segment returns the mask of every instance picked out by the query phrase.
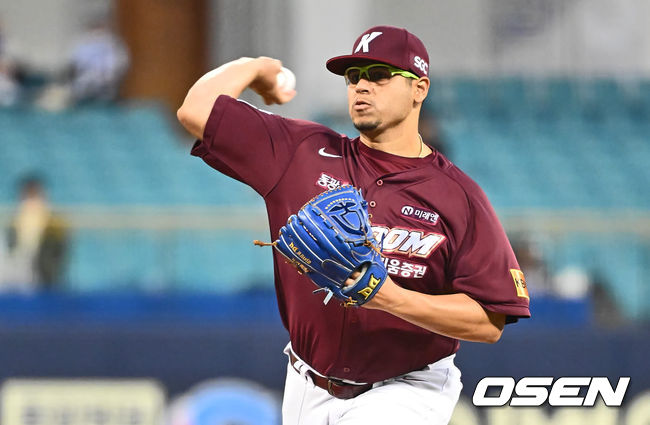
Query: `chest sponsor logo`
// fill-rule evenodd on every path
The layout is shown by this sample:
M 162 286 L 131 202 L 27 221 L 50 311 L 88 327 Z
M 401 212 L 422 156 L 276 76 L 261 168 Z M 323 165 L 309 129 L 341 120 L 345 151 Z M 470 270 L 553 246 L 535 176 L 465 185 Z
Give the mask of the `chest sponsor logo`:
M 341 179 L 331 176 L 324 172 L 321 172 L 320 177 L 317 179 L 316 184 L 318 186 L 328 190 L 333 190 L 338 188 L 341 186 L 349 183 Z
M 435 212 L 428 210 L 408 205 L 404 205 L 401 210 L 401 215 L 420 221 L 436 225 L 439 219 L 439 214 Z
M 404 260 L 397 258 L 391 258 L 384 256 L 382 260 L 389 275 L 396 277 L 422 279 L 426 273 L 428 268 L 427 265 L 416 263 L 418 262 Z
M 406 255 L 410 257 L 414 257 L 427 258 L 446 240 L 446 236 L 433 232 L 428 232 L 400 227 L 389 228 L 384 226 L 372 226 L 373 234 L 376 240 L 380 242 L 383 252 L 388 254 L 392 253 Z

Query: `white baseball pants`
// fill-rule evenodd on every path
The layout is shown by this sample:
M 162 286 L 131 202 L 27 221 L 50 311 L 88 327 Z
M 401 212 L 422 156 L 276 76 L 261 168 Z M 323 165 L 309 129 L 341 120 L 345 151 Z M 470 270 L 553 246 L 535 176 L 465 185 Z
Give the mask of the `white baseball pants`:
M 360 425 L 364 424 L 383 425 L 443 425 L 448 424 L 461 391 L 460 371 L 453 362 L 455 355 L 450 355 L 418 371 L 377 383 L 368 391 L 354 398 L 347 400 L 337 399 L 324 390 L 314 385 L 306 372 L 312 368 L 300 360 L 296 365 L 301 372 L 296 371 L 292 365 L 288 363 L 282 410 L 283 425 Z M 285 353 L 291 348 L 288 344 Z

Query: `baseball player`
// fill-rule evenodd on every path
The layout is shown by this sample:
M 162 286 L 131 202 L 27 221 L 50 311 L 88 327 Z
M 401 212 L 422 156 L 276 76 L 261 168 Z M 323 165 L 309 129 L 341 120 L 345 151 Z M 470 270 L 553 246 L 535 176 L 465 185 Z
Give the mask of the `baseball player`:
M 310 249 L 293 247 L 297 258 L 288 262 L 276 249 L 274 259 L 275 282 L 280 315 L 291 339 L 286 349 L 288 364 L 282 412 L 284 425 L 365 424 L 447 424 L 463 387 L 454 359 L 460 340 L 493 343 L 499 339 L 505 324 L 530 315 L 528 295 L 523 275 L 499 221 L 482 190 L 444 156 L 425 145 L 418 133 L 418 117 L 430 85 L 428 75 L 429 58 L 424 44 L 406 29 L 379 25 L 362 33 L 352 47 L 352 53 L 327 60 L 326 69 L 345 78 L 350 118 L 361 135 L 353 140 L 319 124 L 272 115 L 236 98 L 248 87 L 257 92 L 267 104 L 289 102 L 296 91 L 284 90 L 275 83 L 282 63 L 269 57 L 241 58 L 213 70 L 194 83 L 178 113 L 179 121 L 198 139 L 191 152 L 219 171 L 249 185 L 265 199 L 272 238 L 292 227 L 295 232 L 307 230 L 290 217 L 311 199 L 327 191 L 350 187 L 359 188 L 374 237 L 381 254 L 358 303 L 324 302 L 322 294 L 313 294 L 315 285 L 326 286 L 311 273 L 296 274 L 295 263 L 309 264 Z M 306 233 L 315 240 L 308 243 L 331 243 L 316 226 Z M 345 280 L 344 289 L 368 273 L 357 270 Z M 348 192 L 350 203 L 339 203 L 344 215 L 356 205 L 353 192 Z

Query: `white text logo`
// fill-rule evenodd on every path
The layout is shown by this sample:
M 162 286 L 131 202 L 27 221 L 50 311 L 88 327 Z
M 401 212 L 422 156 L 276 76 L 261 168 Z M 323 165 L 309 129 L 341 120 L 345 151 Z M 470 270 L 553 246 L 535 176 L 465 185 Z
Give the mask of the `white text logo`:
M 318 151 L 319 155 L 326 157 L 337 158 L 342 158 L 342 156 L 328 153 L 326 152 L 324 147 Z
M 316 183 L 317 186 L 330 190 L 334 190 L 344 184 L 350 184 L 341 180 L 322 172 Z
M 409 205 L 404 205 L 401 210 L 401 214 L 407 217 L 413 218 L 417 220 L 433 224 L 437 224 L 440 215 L 435 212 L 428 210 L 411 206 Z
M 540 406 L 546 402 L 551 406 L 593 406 L 599 393 L 606 406 L 621 406 L 624 397 L 631 377 L 620 377 L 614 390 L 606 377 L 562 377 L 553 382 L 553 377 L 524 377 L 517 382 L 511 377 L 485 377 L 478 382 L 473 397 L 473 405 L 478 406 L 503 406 L 509 402 L 510 406 Z M 582 386 L 587 388 L 585 396 L 580 396 Z M 493 392 L 498 395 L 488 395 L 488 392 Z
M 419 69 L 423 71 L 426 75 L 428 72 L 428 63 L 418 56 L 415 56 L 414 61 L 414 66 Z
M 369 43 L 378 36 L 382 34 L 382 32 L 373 32 L 369 34 L 364 34 L 362 38 L 356 48 L 354 52 L 354 53 L 358 53 L 360 49 L 361 51 L 362 49 L 363 53 L 369 53 Z
M 445 236 L 437 233 L 428 233 L 418 230 L 414 230 L 396 227 L 391 229 L 383 226 L 372 226 L 374 236 L 381 244 L 382 252 L 387 253 L 395 253 L 426 258 L 430 256 L 435 250 L 446 238 Z

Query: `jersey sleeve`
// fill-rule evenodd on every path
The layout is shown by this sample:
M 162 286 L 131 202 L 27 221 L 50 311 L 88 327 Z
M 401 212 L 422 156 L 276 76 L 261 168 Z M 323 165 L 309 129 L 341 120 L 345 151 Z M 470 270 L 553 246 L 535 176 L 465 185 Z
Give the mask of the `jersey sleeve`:
M 494 210 L 483 192 L 479 188 L 469 200 L 469 212 L 466 232 L 457 253 L 452 258 L 452 287 L 455 292 L 466 293 L 489 311 L 506 314 L 508 324 L 520 318 L 530 317 L 529 304 L 529 297 L 524 276 L 519 266 L 505 232 Z
M 202 158 L 207 164 L 219 171 L 250 186 L 262 196 L 266 196 L 275 185 L 287 167 L 297 146 L 311 134 L 321 129 L 319 124 L 298 120 L 288 119 L 259 109 L 244 101 L 221 95 L 215 102 L 204 131 L 203 139 L 196 141 L 191 151 L 192 155 Z

